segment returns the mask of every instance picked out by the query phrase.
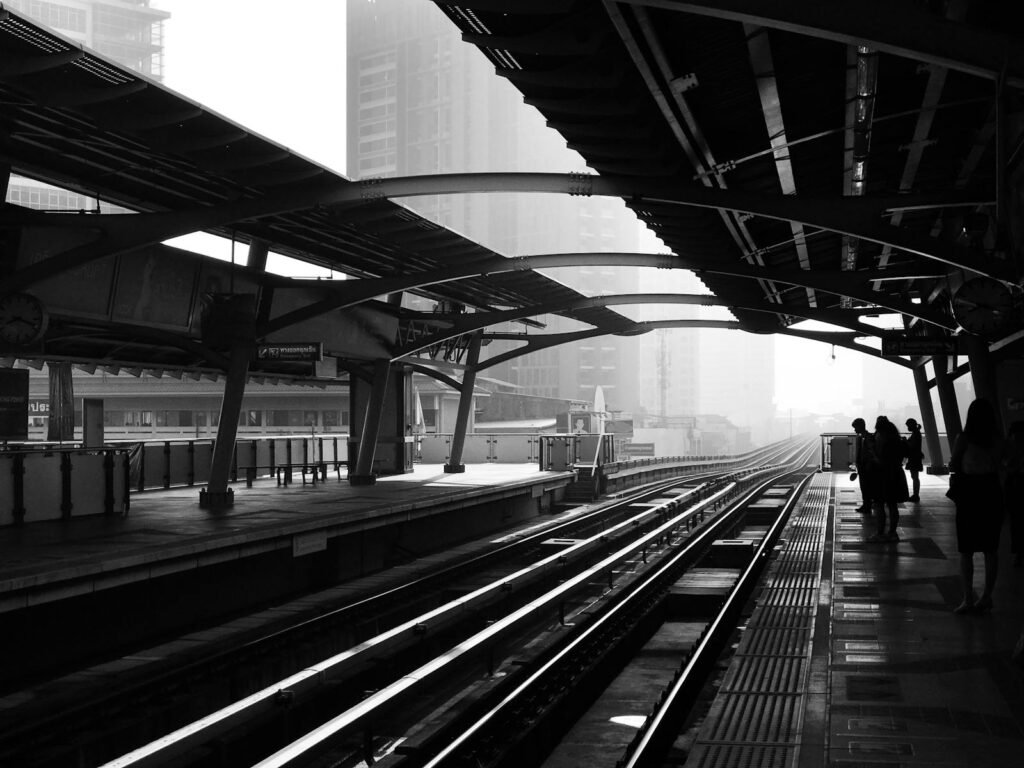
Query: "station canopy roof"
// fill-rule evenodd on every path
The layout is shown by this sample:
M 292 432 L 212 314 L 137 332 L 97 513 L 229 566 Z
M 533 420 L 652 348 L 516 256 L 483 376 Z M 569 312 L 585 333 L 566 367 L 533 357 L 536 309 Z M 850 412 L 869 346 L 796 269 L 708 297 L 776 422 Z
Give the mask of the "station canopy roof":
M 287 201 L 291 194 L 310 196 L 310 190 L 357 183 L 147 78 L 125 68 L 11 12 L 0 9 L 0 160 L 12 173 L 78 192 L 134 212 L 181 212 L 262 199 Z M 205 230 L 245 243 L 259 237 L 272 251 L 355 277 L 384 277 L 430 271 L 494 257 L 498 254 L 389 200 L 369 198 L 343 207 L 314 205 L 241 220 L 226 218 Z M 418 295 L 482 310 L 539 304 L 567 304 L 582 294 L 538 272 L 522 270 L 464 279 L 417 289 Z M 59 348 L 67 357 L 105 357 L 131 340 L 118 338 L 117 328 L 106 328 L 76 350 L 70 341 Z M 632 327 L 631 320 L 605 307 L 585 307 L 564 313 L 585 324 L 614 331 Z M 20 221 L 14 206 L 3 205 L 7 231 Z M 152 362 L 166 362 L 154 346 Z M 132 354 L 143 357 L 145 350 L 137 347 Z
M 601 177 L 628 176 L 634 189 L 649 180 L 651 193 L 624 195 L 625 202 L 717 296 L 727 301 L 746 330 L 780 333 L 805 317 L 860 328 L 866 315 L 896 313 L 918 334 L 926 325 L 942 334 L 959 332 L 948 310 L 948 294 L 966 279 L 986 275 L 1019 284 L 1020 272 L 1007 241 L 1021 221 L 1003 178 L 1019 166 L 1024 46 L 1013 3 L 901 0 L 845 2 L 737 0 L 607 0 L 469 0 L 437 3 L 463 33 L 525 97 Z

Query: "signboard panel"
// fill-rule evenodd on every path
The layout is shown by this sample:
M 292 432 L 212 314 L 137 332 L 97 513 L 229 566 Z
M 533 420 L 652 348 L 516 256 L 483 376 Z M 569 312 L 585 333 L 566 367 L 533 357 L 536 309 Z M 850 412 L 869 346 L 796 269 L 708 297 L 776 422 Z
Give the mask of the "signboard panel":
M 655 443 L 624 443 L 621 447 L 623 454 L 627 456 L 655 456 Z
M 605 433 L 631 437 L 634 433 L 634 426 L 632 418 L 628 419 L 610 419 L 605 422 Z
M 939 355 L 952 356 L 957 354 L 957 340 L 950 338 L 924 338 L 902 337 L 883 337 L 882 341 L 881 352 L 883 356 L 926 356 Z
M 256 348 L 256 359 L 261 360 L 292 361 L 318 362 L 323 359 L 323 342 L 275 342 L 258 344 Z
M 29 373 L 28 369 L 2 369 L 0 373 L 0 440 L 28 440 Z

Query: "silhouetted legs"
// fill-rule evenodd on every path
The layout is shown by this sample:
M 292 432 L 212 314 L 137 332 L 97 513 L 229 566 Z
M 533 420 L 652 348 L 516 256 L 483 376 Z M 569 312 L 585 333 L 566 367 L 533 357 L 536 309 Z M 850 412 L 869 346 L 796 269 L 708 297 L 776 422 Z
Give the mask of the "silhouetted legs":
M 955 613 L 984 612 L 992 609 L 992 595 L 994 590 L 998 568 L 998 551 L 984 552 L 985 574 L 983 592 L 980 598 L 976 598 L 973 587 L 974 566 L 973 561 L 973 553 L 960 553 L 960 570 L 964 596 L 963 601 L 954 611 Z

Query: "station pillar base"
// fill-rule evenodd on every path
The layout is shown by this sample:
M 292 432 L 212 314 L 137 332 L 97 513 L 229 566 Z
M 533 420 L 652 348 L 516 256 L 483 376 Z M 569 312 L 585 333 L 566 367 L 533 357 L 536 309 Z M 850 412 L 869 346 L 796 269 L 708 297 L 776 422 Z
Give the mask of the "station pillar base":
M 458 464 L 454 465 L 450 464 L 446 464 L 443 468 L 444 473 L 464 473 L 466 469 L 464 464 Z
M 222 492 L 212 492 L 205 489 L 200 490 L 199 503 L 200 509 L 205 509 L 218 510 L 233 507 L 234 496 L 232 488 L 229 488 Z
M 359 486 L 374 485 L 377 479 L 375 475 L 349 475 L 348 478 L 350 485 Z

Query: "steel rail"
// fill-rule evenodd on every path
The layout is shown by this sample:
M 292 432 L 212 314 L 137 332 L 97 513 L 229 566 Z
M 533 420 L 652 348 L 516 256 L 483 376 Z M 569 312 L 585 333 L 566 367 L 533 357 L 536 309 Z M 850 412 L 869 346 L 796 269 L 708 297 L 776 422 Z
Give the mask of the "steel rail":
M 650 545 L 736 488 L 736 484 L 732 483 L 654 529 L 624 547 L 610 554 L 594 565 L 567 579 L 563 583 L 454 647 L 393 684 L 373 694 L 358 705 L 342 713 L 257 764 L 253 768 L 284 768 L 304 759 L 308 753 L 321 747 L 330 740 L 361 725 L 372 714 L 415 686 L 426 684 L 447 667 L 474 650 L 488 644 L 521 624 L 535 612 L 558 602 L 578 587 L 601 575 L 624 559 Z
M 339 715 L 256 765 L 256 768 L 282 768 L 299 765 L 308 759 L 310 753 L 325 747 L 331 740 L 357 729 L 369 719 L 372 714 L 409 689 L 413 683 L 428 683 L 446 665 L 492 640 L 502 632 L 502 625 L 510 627 L 527 617 L 532 610 L 539 609 L 562 597 L 580 583 L 601 575 L 618 563 L 646 547 L 692 516 L 697 511 L 694 507 L 639 538 L 536 600 L 505 619 L 456 647 L 447 654 L 425 665 L 392 688 L 382 690 L 361 704 Z M 694 534 L 685 547 L 671 559 L 673 563 L 717 532 L 725 519 L 719 516 L 714 526 Z M 721 501 L 739 487 L 733 484 L 708 499 L 705 507 L 713 501 Z M 476 728 L 469 728 L 459 737 L 458 744 L 476 732 Z M 756 473 L 778 472 L 777 468 L 763 468 Z M 738 504 L 742 504 L 758 492 L 754 491 Z M 664 572 L 664 568 L 657 568 L 656 575 Z M 487 717 L 477 723 L 482 727 Z M 588 636 L 591 630 L 587 629 L 583 636 Z M 649 583 L 646 576 L 643 583 Z M 576 641 L 569 647 L 576 647 Z
M 328 676 L 336 672 L 343 666 L 369 661 L 371 652 L 381 653 L 405 640 L 415 639 L 424 627 L 450 613 L 463 610 L 481 597 L 506 588 L 513 582 L 559 565 L 568 552 L 581 550 L 600 541 L 614 531 L 631 527 L 633 518 L 627 518 L 606 531 L 586 539 L 461 597 L 406 621 L 368 640 L 283 679 L 232 704 L 105 764 L 103 768 L 140 768 L 165 764 L 214 737 L 221 735 L 254 717 L 274 710 L 281 699 L 281 691 L 287 691 L 290 698 L 298 698 L 320 687 Z M 677 525 L 691 514 L 695 514 L 719 497 L 723 490 L 700 501 L 676 518 Z M 652 507 L 634 517 L 647 517 L 658 514 L 658 507 Z
M 455 758 L 463 747 L 492 720 L 504 710 L 515 705 L 516 700 L 558 665 L 568 658 L 606 625 L 631 608 L 636 601 L 644 599 L 649 592 L 675 573 L 680 560 L 687 558 L 694 550 L 706 545 L 708 540 L 717 535 L 720 526 L 715 526 L 697 533 L 667 561 L 656 566 L 652 573 L 644 576 L 640 584 L 633 587 L 628 595 L 596 620 L 554 656 L 508 694 L 499 702 L 429 760 L 421 764 L 421 768 L 441 768 L 449 758 Z M 733 512 L 741 509 L 780 477 L 790 472 L 785 469 L 746 494 L 743 498 L 735 502 Z M 272 768 L 261 763 L 258 768 Z
M 150 744 L 128 753 L 107 765 L 158 765 L 192 748 L 211 734 L 218 735 L 244 723 L 249 717 L 264 713 L 278 705 L 280 691 L 288 690 L 290 696 L 312 694 L 329 674 L 336 672 L 341 664 L 352 664 L 355 657 L 362 651 L 376 651 L 378 656 L 384 649 L 402 643 L 398 635 L 404 634 L 407 641 L 421 629 L 426 621 L 439 614 L 443 607 L 427 615 L 420 616 L 362 644 L 284 679 L 208 716 L 215 731 L 206 730 L 207 724 L 201 719 Z M 713 474 L 698 472 L 661 481 L 619 500 L 618 504 L 627 504 L 686 482 L 702 481 Z M 791 443 L 783 442 L 752 451 L 735 462 L 734 472 L 752 468 L 791 449 Z M 517 545 L 536 539 L 550 538 L 566 525 L 577 525 L 592 514 L 550 526 L 524 540 L 516 541 Z M 243 649 L 284 638 L 293 630 L 289 628 L 274 632 L 245 644 Z M 581 550 L 598 538 L 602 538 L 633 523 L 623 522 L 570 548 L 574 551 Z M 367 598 L 331 612 L 336 614 L 366 605 L 377 598 Z M 479 558 L 475 558 L 437 572 L 443 574 L 458 570 Z M 470 594 L 449 605 L 452 610 L 464 609 Z M 506 588 L 516 573 L 497 582 L 500 588 Z M 393 595 L 405 588 L 405 584 L 387 591 L 384 595 Z M 569 550 L 563 549 L 555 557 L 561 564 Z M 675 506 L 690 494 L 682 493 L 676 497 Z M 317 620 L 308 620 L 297 626 L 314 625 Z M 704 486 L 698 486 L 689 493 L 700 492 Z M 594 515 L 606 513 L 607 509 L 594 511 Z M 489 553 L 501 552 L 508 547 L 502 547 Z M 411 585 L 424 581 L 418 578 Z M 649 511 L 635 517 L 646 516 Z
M 760 574 L 769 550 L 773 546 L 811 476 L 809 473 L 790 496 L 781 513 L 762 540 L 751 561 L 731 591 L 718 614 L 703 635 L 681 672 L 673 682 L 654 713 L 648 717 L 634 741 L 627 750 L 627 757 L 616 764 L 616 768 L 648 768 L 653 765 L 660 765 L 668 743 L 678 734 L 674 731 L 686 706 L 681 703 L 686 694 L 702 683 L 703 678 L 699 679 L 700 670 L 710 658 L 717 657 L 724 634 L 731 633 L 735 628 L 734 618 L 747 598 L 752 581 Z

